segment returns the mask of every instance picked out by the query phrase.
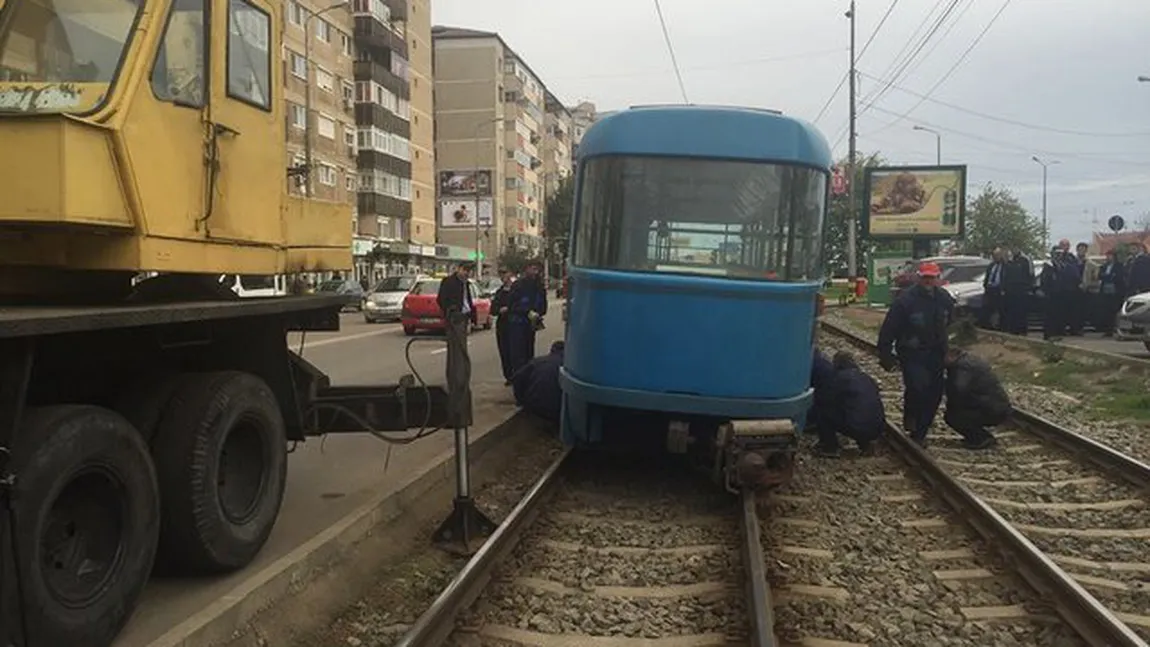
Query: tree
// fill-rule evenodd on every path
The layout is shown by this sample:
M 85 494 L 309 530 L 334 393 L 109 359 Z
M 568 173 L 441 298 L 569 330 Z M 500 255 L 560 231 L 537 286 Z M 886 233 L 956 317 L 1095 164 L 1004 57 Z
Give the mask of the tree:
M 1041 221 L 1028 213 L 1016 196 L 1008 190 L 988 183 L 976 197 L 968 203 L 965 236 L 958 246 L 962 253 L 986 256 L 996 247 L 1010 249 L 1021 249 L 1032 258 L 1045 257 L 1045 238 Z
M 568 240 L 574 204 L 574 176 L 570 175 L 561 179 L 557 189 L 546 201 L 545 228 L 548 237 L 552 242 L 552 249 L 558 252 L 559 257 L 566 257 L 568 248 Z
M 849 221 L 851 214 L 849 192 L 840 196 L 832 195 L 828 207 L 827 221 L 825 225 L 826 233 L 824 239 L 824 259 L 828 276 L 845 276 L 848 272 L 848 255 Z M 866 156 L 859 154 L 855 170 L 855 207 L 853 216 L 860 219 L 856 244 L 857 273 L 861 276 L 866 274 L 866 260 L 870 245 L 863 235 L 861 224 L 865 198 L 864 172 L 867 167 L 882 166 L 885 162 L 877 153 Z M 844 159 L 838 163 L 846 170 L 848 161 Z
M 498 260 L 500 268 L 505 268 L 514 273 L 521 273 L 529 261 L 534 259 L 528 250 L 513 244 L 507 244 L 499 255 Z

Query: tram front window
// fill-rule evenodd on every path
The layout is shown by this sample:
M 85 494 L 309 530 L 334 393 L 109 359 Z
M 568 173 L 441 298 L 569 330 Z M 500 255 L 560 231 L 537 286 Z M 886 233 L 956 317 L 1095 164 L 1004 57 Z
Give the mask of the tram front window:
M 118 76 L 143 0 L 8 0 L 0 11 L 0 112 L 87 112 L 97 107 L 106 97 L 112 83 Z
M 821 241 L 826 199 L 826 172 L 796 165 L 686 158 L 607 156 L 588 160 L 584 166 L 574 245 L 574 265 L 583 267 L 629 271 L 709 275 L 743 279 L 795 281 L 817 280 L 822 276 Z

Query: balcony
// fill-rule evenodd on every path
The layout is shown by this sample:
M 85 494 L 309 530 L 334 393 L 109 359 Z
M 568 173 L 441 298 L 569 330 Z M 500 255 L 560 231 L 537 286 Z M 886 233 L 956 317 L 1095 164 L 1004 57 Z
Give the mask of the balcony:
M 380 84 L 400 98 L 406 100 L 410 100 L 410 87 L 407 81 L 394 74 L 389 67 L 372 61 L 356 60 L 354 64 L 354 77 L 356 81 L 373 81 Z
M 383 49 L 395 52 L 405 59 L 408 59 L 408 49 L 406 41 L 402 36 L 370 16 L 356 16 L 354 35 L 357 45 L 378 49 Z
M 406 22 L 408 18 L 408 11 L 407 0 L 385 0 L 385 3 L 390 10 L 393 19 Z
M 360 170 L 378 169 L 395 176 L 403 178 L 411 178 L 411 163 L 393 156 L 373 150 L 366 150 L 362 149 L 358 151 L 357 166 Z
M 358 213 L 360 218 L 367 216 L 387 216 L 395 218 L 410 218 L 412 214 L 412 203 L 388 196 L 370 192 L 359 192 L 358 197 Z
M 401 118 L 382 106 L 374 103 L 357 103 L 355 109 L 356 125 L 365 127 L 370 126 L 375 126 L 389 132 L 410 140 L 411 134 L 410 122 Z

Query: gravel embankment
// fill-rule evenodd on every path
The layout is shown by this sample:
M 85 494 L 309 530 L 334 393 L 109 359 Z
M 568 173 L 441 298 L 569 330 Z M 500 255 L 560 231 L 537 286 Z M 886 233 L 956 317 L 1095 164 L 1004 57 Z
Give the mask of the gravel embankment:
M 840 460 L 817 459 L 804 452 L 794 481 L 781 491 L 763 528 L 774 595 L 777 599 L 776 624 L 780 638 L 788 642 L 811 638 L 877 645 L 1015 646 L 1028 645 L 1059 647 L 1085 644 L 982 541 L 962 524 L 907 467 L 880 447 L 876 458 L 856 458 L 848 448 Z M 979 609 L 1016 606 L 1024 612 L 1018 617 L 985 622 L 974 621 Z M 915 523 L 935 522 L 931 527 L 913 527 Z M 803 585 L 823 588 L 805 592 Z
M 928 450 L 951 475 L 959 479 L 1059 564 L 1111 610 L 1124 615 L 1123 619 L 1144 638 L 1150 640 L 1150 618 L 1145 617 L 1150 606 L 1150 496 L 1059 447 L 1044 445 L 1044 440 L 1010 424 L 995 431 L 1000 445 L 989 451 L 973 452 L 963 449 L 956 434 L 943 424 L 941 410 L 930 438 Z M 901 408 L 901 381 L 898 373 L 885 373 L 873 358 L 856 351 L 861 366 L 880 381 L 889 416 L 897 416 Z M 848 342 L 825 333 L 822 342 L 828 350 L 849 349 Z
M 1144 462 L 1150 462 L 1150 430 L 1144 422 L 1103 420 L 1091 418 L 1088 404 L 1093 396 L 1083 393 L 1065 393 L 1049 388 L 1030 384 L 1006 381 L 1005 385 L 1015 405 L 1022 409 L 1067 427 Z M 824 317 L 828 323 L 854 332 L 869 340 L 874 340 L 876 333 L 837 313 L 829 313 Z
M 435 528 L 430 524 L 420 532 L 407 557 L 392 568 L 379 573 L 377 584 L 329 627 L 318 629 L 312 634 L 294 641 L 292 647 L 387 647 L 395 643 L 430 605 L 467 561 L 462 558 L 454 557 L 431 545 L 428 540 Z M 478 505 L 496 523 L 501 522 L 561 452 L 563 446 L 554 435 L 541 435 L 525 444 L 523 451 L 501 471 L 499 479 L 472 492 Z

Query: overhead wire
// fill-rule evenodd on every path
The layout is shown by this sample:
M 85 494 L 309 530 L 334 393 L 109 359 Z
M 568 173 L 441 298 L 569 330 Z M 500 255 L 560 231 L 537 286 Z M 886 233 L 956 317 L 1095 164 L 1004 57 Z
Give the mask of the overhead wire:
M 889 91 L 891 85 L 906 75 L 906 70 L 919 55 L 930 41 L 939 31 L 946 20 L 955 10 L 961 0 L 950 0 L 950 3 L 911 53 L 886 82 L 883 88 L 878 91 L 869 101 L 865 101 L 864 109 L 883 98 Z
M 673 44 L 668 31 L 664 15 L 661 6 L 660 0 L 654 0 L 655 7 L 663 34 L 670 56 L 684 103 L 690 104 L 685 86 L 681 70 L 678 63 Z
M 863 57 L 871 44 L 895 8 L 899 5 L 900 0 L 893 0 L 863 46 L 860 52 L 856 57 L 855 64 Z M 842 77 L 832 93 L 818 113 L 814 120 L 816 124 L 822 117 L 849 78 L 850 72 L 849 67 L 847 73 Z
M 939 78 L 936 82 L 917 103 L 893 121 L 874 132 L 879 132 L 898 124 L 926 101 L 938 88 L 942 86 L 966 59 L 982 40 L 1013 0 L 1004 0 L 1002 5 L 972 43 L 966 49 L 944 75 Z
M 757 65 L 806 59 L 838 54 L 849 50 L 844 47 L 839 48 L 818 50 L 787 55 L 735 60 L 719 64 L 686 67 L 682 68 L 682 72 L 688 72 L 718 70 L 728 70 L 732 68 L 752 66 Z M 630 78 L 661 75 L 665 74 L 665 69 L 607 74 L 549 77 L 553 80 L 585 80 L 625 78 Z
M 975 4 L 974 0 L 966 0 L 966 3 L 946 28 L 918 60 L 908 68 L 904 77 L 905 78 L 913 76 L 938 48 L 947 38 L 955 28 L 962 20 L 963 17 Z
M 947 0 L 938 0 L 935 4 L 923 18 L 903 44 L 903 45 L 880 75 L 884 79 L 893 72 L 904 59 L 909 52 L 920 33 L 926 26 L 934 15 L 936 11 L 940 9 Z M 870 100 L 868 95 L 863 101 Z

